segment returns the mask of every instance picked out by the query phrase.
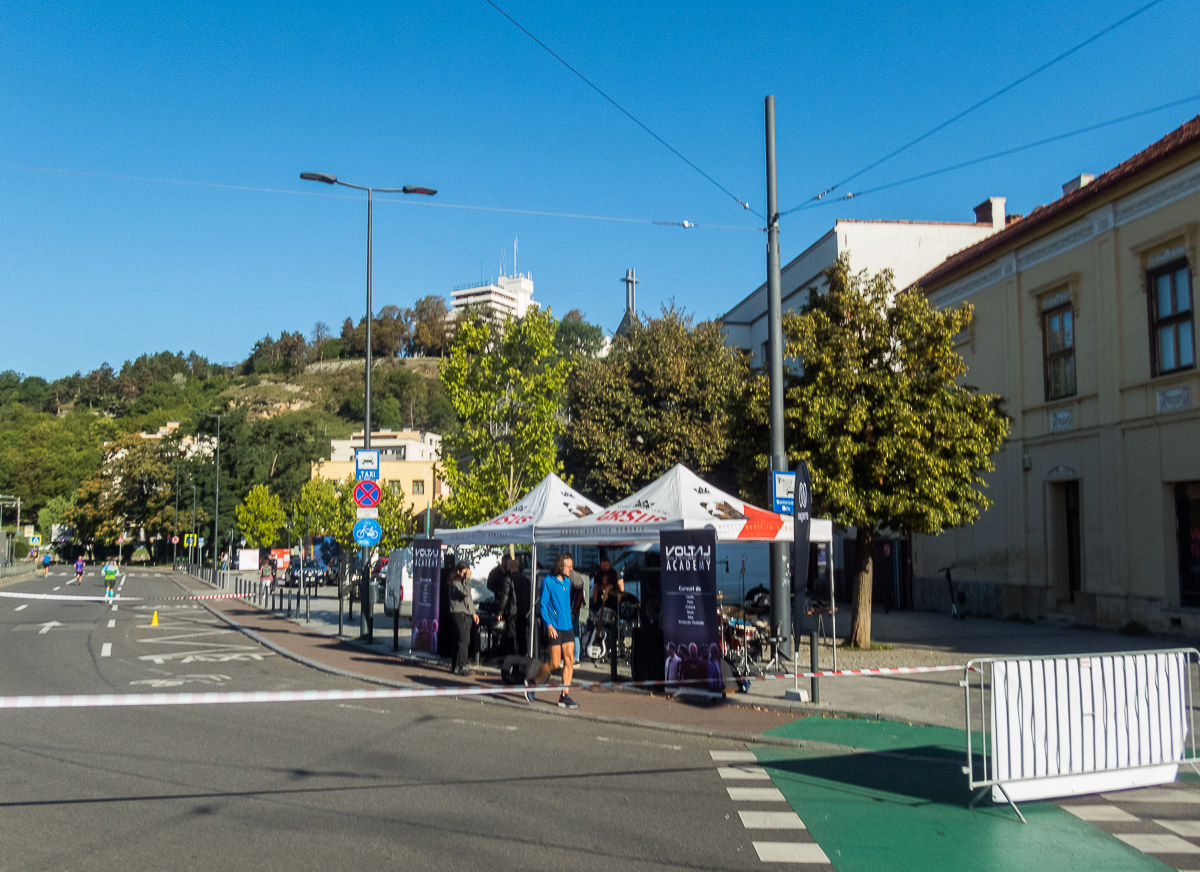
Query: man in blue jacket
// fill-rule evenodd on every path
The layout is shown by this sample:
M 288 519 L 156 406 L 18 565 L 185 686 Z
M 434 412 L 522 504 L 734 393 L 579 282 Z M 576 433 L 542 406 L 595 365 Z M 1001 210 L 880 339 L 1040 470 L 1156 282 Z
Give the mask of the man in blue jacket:
M 545 628 L 546 644 L 550 653 L 550 662 L 542 664 L 534 678 L 525 682 L 528 689 L 547 681 L 552 671 L 562 668 L 562 680 L 564 687 L 558 701 L 559 707 L 574 709 L 579 707 L 568 694 L 565 688 L 570 685 L 573 676 L 574 658 L 574 630 L 571 603 L 571 574 L 573 570 L 573 558 L 568 554 L 561 554 L 556 560 L 551 573 L 543 579 L 540 606 L 541 619 Z M 527 690 L 526 699 L 532 703 L 535 697 L 533 690 Z

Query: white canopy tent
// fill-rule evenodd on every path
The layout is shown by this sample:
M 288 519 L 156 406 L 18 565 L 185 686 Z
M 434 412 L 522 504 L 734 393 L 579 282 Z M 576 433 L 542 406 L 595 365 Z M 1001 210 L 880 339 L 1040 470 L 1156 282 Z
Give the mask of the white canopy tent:
M 793 540 L 793 517 L 760 509 L 711 485 L 679 463 L 661 477 L 631 496 L 607 508 L 563 522 L 536 524 L 533 531 L 534 540 L 541 543 L 587 544 L 658 541 L 660 531 L 714 528 L 719 542 L 746 541 L 789 542 Z M 812 519 L 810 538 L 812 542 L 832 542 L 832 524 L 828 519 Z
M 490 545 L 533 544 L 531 579 L 529 626 L 533 628 L 536 605 L 537 575 L 537 557 L 535 529 L 538 524 L 561 524 L 593 515 L 603 510 L 601 506 L 583 496 L 566 484 L 555 473 L 550 473 L 523 498 L 503 513 L 477 525 L 459 529 L 436 529 L 434 535 L 445 543 L 453 545 Z M 529 656 L 533 655 L 534 639 L 531 631 L 529 642 Z

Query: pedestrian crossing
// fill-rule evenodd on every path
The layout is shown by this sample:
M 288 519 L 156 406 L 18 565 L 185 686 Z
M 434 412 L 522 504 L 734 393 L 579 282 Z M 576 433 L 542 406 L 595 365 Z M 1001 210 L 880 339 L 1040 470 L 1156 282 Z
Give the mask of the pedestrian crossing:
M 1145 854 L 1180 872 L 1200 872 L 1200 785 L 1193 781 L 1180 781 L 1170 786 L 1137 789 L 1076 798 L 1058 803 L 1067 812 L 1103 830 L 1130 847 Z
M 823 850 L 810 835 L 800 817 L 788 807 L 783 795 L 776 787 L 748 786 L 744 784 L 771 780 L 769 774 L 759 765 L 754 753 L 746 751 L 713 751 L 709 753 L 714 763 L 718 763 L 717 772 L 722 781 L 734 782 L 725 786 L 730 800 L 739 803 L 771 805 L 775 808 L 738 808 L 738 817 L 744 829 L 751 831 L 753 847 L 761 863 L 786 864 L 793 869 L 830 870 L 834 868 Z

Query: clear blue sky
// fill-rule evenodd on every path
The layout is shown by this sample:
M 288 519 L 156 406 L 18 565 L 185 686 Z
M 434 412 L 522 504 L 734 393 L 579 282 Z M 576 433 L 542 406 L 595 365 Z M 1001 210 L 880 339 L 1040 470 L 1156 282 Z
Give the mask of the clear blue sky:
M 365 202 L 351 193 L 298 179 L 308 169 L 378 186 L 429 185 L 439 196 L 376 204 L 374 256 L 375 306 L 404 305 L 511 266 L 513 238 L 520 237 L 517 269 L 533 272 L 536 298 L 560 316 L 575 307 L 611 332 L 623 314 L 623 272 L 638 268 L 640 310 L 653 313 L 671 299 L 701 318 L 716 317 L 765 280 L 765 239 L 760 222 L 662 147 L 483 1 L 329 4 L 6 2 L 0 32 L 0 258 L 4 322 L 0 368 L 52 378 L 156 350 L 194 350 L 220 363 L 241 360 L 260 336 L 361 317 L 364 304 Z M 765 208 L 763 97 L 777 98 L 780 206 L 790 208 L 1133 11 L 1146 0 L 1063 0 L 1023 4 L 557 3 L 505 0 L 498 4 L 697 165 L 761 212 Z M 1191 0 L 1164 0 L 1129 23 L 846 188 L 862 189 L 1200 93 L 1200 8 Z M 1008 196 L 1009 211 L 1024 213 L 1059 196 L 1061 183 L 1081 172 L 1105 171 L 1200 112 L 1198 101 L 1067 141 L 889 191 L 785 217 L 781 249 L 785 263 L 829 228 L 836 217 L 973 220 L 971 207 L 991 195 Z M 697 229 L 486 211 L 508 209 L 698 223 Z M 11 166 L 264 189 L 255 191 L 15 169 Z

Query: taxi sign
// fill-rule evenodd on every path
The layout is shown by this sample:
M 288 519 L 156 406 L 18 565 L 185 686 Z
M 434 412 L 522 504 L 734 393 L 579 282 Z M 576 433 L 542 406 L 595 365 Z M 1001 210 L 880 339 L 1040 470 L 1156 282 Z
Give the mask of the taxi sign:
M 378 449 L 356 449 L 355 453 L 356 463 L 356 478 L 361 481 L 366 480 L 378 481 L 379 477 L 380 463 L 380 453 Z
M 373 481 L 359 481 L 354 490 L 354 498 L 356 505 L 362 508 L 373 508 L 379 505 L 381 494 L 379 486 Z

